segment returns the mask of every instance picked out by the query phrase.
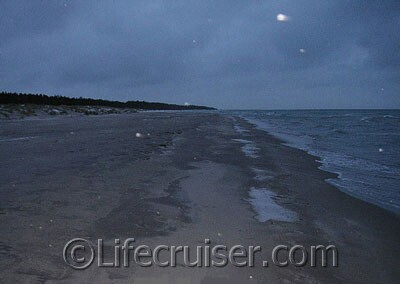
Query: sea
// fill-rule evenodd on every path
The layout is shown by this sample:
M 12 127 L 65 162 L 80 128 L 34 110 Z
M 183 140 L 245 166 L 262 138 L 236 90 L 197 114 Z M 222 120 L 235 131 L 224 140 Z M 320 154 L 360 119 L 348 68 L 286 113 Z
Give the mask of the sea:
M 274 111 L 268 110 L 236 110 L 229 113 L 243 118 L 257 127 L 283 140 L 285 144 L 306 151 L 311 154 L 317 156 L 323 170 L 338 174 L 338 178 L 327 180 L 339 189 L 348 194 L 365 201 L 371 203 L 400 215 L 400 110 L 278 110 Z

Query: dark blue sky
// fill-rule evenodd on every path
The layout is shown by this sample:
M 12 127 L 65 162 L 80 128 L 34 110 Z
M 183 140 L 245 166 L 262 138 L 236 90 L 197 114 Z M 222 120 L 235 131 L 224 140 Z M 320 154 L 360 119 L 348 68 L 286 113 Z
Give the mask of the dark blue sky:
M 46 0 L 12 1 L 0 0 L 0 90 L 94 97 L 117 100 L 142 100 L 209 105 L 224 108 L 400 108 L 400 1 L 337 0 L 333 1 L 274 0 L 256 1 L 209 0 L 195 1 L 62 1 Z

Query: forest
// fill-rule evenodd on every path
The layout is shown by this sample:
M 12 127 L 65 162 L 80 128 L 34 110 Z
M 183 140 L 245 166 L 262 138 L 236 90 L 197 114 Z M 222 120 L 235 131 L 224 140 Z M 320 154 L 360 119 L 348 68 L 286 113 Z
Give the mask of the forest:
M 25 104 L 48 105 L 61 106 L 59 105 L 80 106 L 103 106 L 119 108 L 131 108 L 141 110 L 215 110 L 211 107 L 192 105 L 184 105 L 170 104 L 157 102 L 135 101 L 130 101 L 124 102 L 99 99 L 83 98 L 84 97 L 74 98 L 56 95 L 57 96 L 50 96 L 42 94 L 30 94 L 22 93 L 0 92 L 0 104 Z

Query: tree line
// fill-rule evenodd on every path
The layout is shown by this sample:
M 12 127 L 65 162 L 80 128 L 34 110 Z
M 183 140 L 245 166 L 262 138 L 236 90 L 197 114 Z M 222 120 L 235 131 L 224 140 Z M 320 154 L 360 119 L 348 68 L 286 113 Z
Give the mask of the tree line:
M 0 95 L 0 104 L 26 104 L 47 105 L 51 105 L 88 106 L 103 106 L 119 108 L 130 108 L 148 110 L 211 110 L 215 108 L 203 106 L 169 104 L 156 102 L 136 101 L 130 101 L 124 102 L 99 99 L 83 98 L 82 97 L 76 98 L 61 96 L 50 96 L 42 94 L 29 94 L 23 93 L 1 92 Z

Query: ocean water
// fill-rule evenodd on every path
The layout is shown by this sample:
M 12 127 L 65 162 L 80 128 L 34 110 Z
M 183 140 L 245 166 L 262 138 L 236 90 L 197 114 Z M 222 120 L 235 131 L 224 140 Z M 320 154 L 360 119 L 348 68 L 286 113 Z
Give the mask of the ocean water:
M 230 114 L 241 116 L 258 127 L 281 139 L 290 146 L 304 150 L 318 157 L 321 162 L 321 169 L 338 174 L 339 178 L 328 180 L 341 190 L 355 197 L 374 204 L 400 215 L 400 110 L 295 110 L 283 111 L 230 111 Z

